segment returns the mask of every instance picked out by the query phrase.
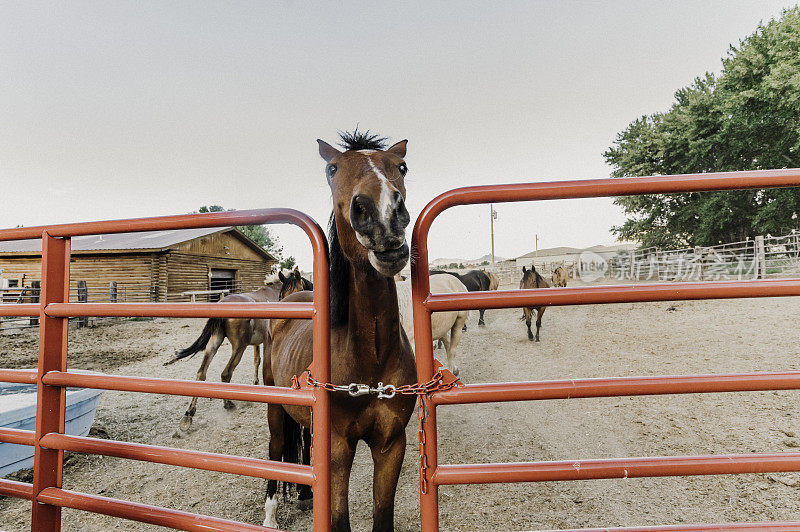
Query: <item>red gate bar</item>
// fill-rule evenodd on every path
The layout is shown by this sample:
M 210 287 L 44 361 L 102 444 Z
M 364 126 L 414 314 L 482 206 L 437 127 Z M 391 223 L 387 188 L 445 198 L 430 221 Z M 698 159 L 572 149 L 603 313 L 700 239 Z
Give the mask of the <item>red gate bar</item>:
M 196 318 L 266 318 L 311 319 L 314 314 L 313 304 L 305 302 L 245 303 L 226 302 L 224 306 L 216 303 L 192 303 L 181 302 L 177 303 L 61 303 L 46 305 L 45 314 L 52 317 L 74 317 L 89 316 L 108 317 L 173 317 Z
M 4 427 L 0 427 L 0 442 L 21 445 L 27 445 L 32 446 L 36 445 L 35 431 L 16 429 Z
M 65 507 L 143 522 L 156 525 L 194 532 L 261 532 L 277 530 L 256 525 L 237 522 L 165 508 L 105 497 L 86 494 L 58 488 L 47 488 L 37 496 L 37 502 L 58 507 Z
M 313 392 L 308 390 L 294 390 L 280 387 L 232 383 L 196 381 L 124 376 L 83 374 L 60 372 L 49 372 L 41 379 L 45 385 L 78 387 L 111 390 L 201 397 L 304 406 L 313 406 L 315 401 Z
M 301 484 L 312 485 L 314 480 L 311 466 L 282 462 L 198 451 L 163 447 L 150 445 L 61 434 L 46 434 L 39 442 L 41 446 L 52 449 L 138 460 L 169 465 L 179 466 L 267 479 L 272 479 Z
M 800 521 L 791 521 L 789 522 L 734 523 L 713 524 L 669 525 L 637 527 L 597 528 L 589 529 L 578 529 L 554 531 L 541 531 L 544 532 L 700 532 L 723 531 L 750 532 L 797 532 L 800 528 Z
M 38 304 L 24 303 L 19 304 L 11 303 L 0 304 L 0 316 L 23 317 L 38 317 L 40 312 L 40 307 Z
M 146 378 L 66 373 L 67 319 L 77 316 L 247 317 L 311 318 L 313 325 L 313 373 L 326 380 L 330 378 L 329 318 L 327 240 L 318 224 L 302 213 L 286 208 L 60 225 L 47 227 L 18 228 L 0 231 L 0 240 L 42 239 L 42 295 L 39 305 L 1 305 L 0 316 L 40 316 L 39 367 L 37 371 L 0 369 L 0 381 L 38 384 L 36 431 L 0 430 L 0 441 L 35 445 L 34 484 L 0 480 L 0 493 L 33 500 L 32 531 L 60 531 L 60 507 L 67 506 L 187 530 L 266 530 L 259 526 L 233 522 L 179 511 L 61 490 L 63 450 L 93 453 L 308 484 L 312 485 L 314 496 L 314 530 L 327 530 L 330 525 L 330 411 L 328 394 L 324 389 L 302 390 L 276 387 Z M 132 304 L 76 304 L 68 303 L 70 236 L 256 224 L 290 223 L 301 227 L 310 239 L 314 256 L 313 282 L 316 286 L 313 303 L 205 304 L 168 303 Z M 307 406 L 313 411 L 312 467 L 257 459 L 63 435 L 65 390 L 69 386 L 230 399 Z
M 495 292 L 478 292 L 443 294 L 430 294 L 424 303 L 431 312 L 458 310 L 540 306 L 577 305 L 666 301 L 742 298 L 791 296 L 800 296 L 800 279 L 771 279 L 767 280 L 733 281 L 715 281 L 684 283 L 627 285 L 613 285 L 589 287 L 553 288 L 546 290 L 503 290 L 502 298 L 498 298 Z
M 33 500 L 33 485 L 28 483 L 4 479 L 0 479 L 0 495 L 30 500 Z
M 32 384 L 37 383 L 38 379 L 37 370 L 0 369 L 0 382 Z
M 496 483 L 506 483 L 634 478 L 701 475 L 741 474 L 800 471 L 800 453 L 775 453 L 728 455 L 646 457 L 517 463 L 495 463 L 438 465 L 431 479 L 437 485 Z
M 445 192 L 430 202 L 417 219 L 412 236 L 412 252 L 417 259 L 412 262 L 412 294 L 418 382 L 427 382 L 434 374 L 430 317 L 432 312 L 450 309 L 504 308 L 528 306 L 586 304 L 722 298 L 800 295 L 800 280 L 739 281 L 629 285 L 492 292 L 481 292 L 447 295 L 430 293 L 427 240 L 431 224 L 441 212 L 456 205 L 649 194 L 800 186 L 800 169 L 720 173 L 466 187 Z M 501 482 L 512 473 L 528 478 L 539 474 L 533 470 L 542 464 L 517 464 L 437 465 L 436 405 L 494 401 L 604 396 L 644 393 L 646 389 L 658 393 L 691 393 L 695 391 L 738 391 L 740 386 L 750 389 L 775 389 L 796 388 L 795 376 L 786 373 L 784 377 L 751 375 L 729 376 L 728 381 L 718 385 L 709 383 L 705 375 L 692 382 L 692 376 L 667 378 L 663 381 L 652 380 L 608 379 L 603 383 L 586 379 L 556 383 L 513 383 L 468 385 L 462 388 L 432 394 L 420 433 L 420 474 L 422 531 L 429 532 L 438 530 L 438 484 L 454 478 L 464 483 L 492 481 Z M 624 459 L 625 463 L 635 460 L 656 460 L 666 465 L 665 460 L 697 459 L 697 457 Z M 792 460 L 778 459 L 772 467 L 798 467 Z M 691 526 L 677 526 L 669 530 L 692 530 Z M 765 457 L 754 455 L 741 460 L 758 460 Z M 726 463 L 725 468 L 737 467 Z
M 783 390 L 800 389 L 800 371 L 783 372 L 689 375 L 572 379 L 566 380 L 479 384 L 468 384 L 439 392 L 431 396 L 431 403 L 438 405 L 471 404 L 476 403 L 564 399 L 652 395 Z

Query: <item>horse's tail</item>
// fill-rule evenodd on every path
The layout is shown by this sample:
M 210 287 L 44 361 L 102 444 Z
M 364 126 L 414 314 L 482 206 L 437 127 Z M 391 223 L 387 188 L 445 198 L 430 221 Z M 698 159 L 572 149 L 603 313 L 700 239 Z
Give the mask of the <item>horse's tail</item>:
M 163 365 L 169 365 L 181 359 L 191 356 L 204 349 L 213 335 L 223 332 L 224 326 L 224 318 L 209 318 L 199 337 L 189 347 L 180 350 L 176 350 L 174 357 Z
M 282 456 L 281 458 L 283 462 L 300 464 L 310 462 L 310 457 L 304 454 L 304 447 L 310 444 L 310 432 L 304 428 L 285 411 L 283 413 L 283 427 L 284 443 Z M 306 485 L 298 486 L 300 489 L 300 499 L 310 498 L 310 494 L 306 495 Z M 285 498 L 288 489 L 293 483 L 283 482 L 283 494 Z

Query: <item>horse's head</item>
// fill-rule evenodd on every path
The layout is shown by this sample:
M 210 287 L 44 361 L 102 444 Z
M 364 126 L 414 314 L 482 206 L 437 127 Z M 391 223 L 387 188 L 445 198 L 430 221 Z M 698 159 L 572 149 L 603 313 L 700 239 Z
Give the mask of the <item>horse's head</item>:
M 297 267 L 286 277 L 281 271 L 278 275 L 279 279 L 282 284 L 279 294 L 280 301 L 290 294 L 308 289 L 306 283 L 312 284 L 303 278 Z
M 333 213 L 338 240 L 344 254 L 351 263 L 363 266 L 370 265 L 382 275 L 392 277 L 406 265 L 409 257 L 409 248 L 406 242 L 405 229 L 411 220 L 405 205 L 405 192 L 404 179 L 407 169 L 403 159 L 406 153 L 406 140 L 401 141 L 384 150 L 384 140 L 372 135 L 355 132 L 342 135 L 344 151 L 340 151 L 319 139 L 319 153 L 326 162 L 326 176 L 333 195 Z

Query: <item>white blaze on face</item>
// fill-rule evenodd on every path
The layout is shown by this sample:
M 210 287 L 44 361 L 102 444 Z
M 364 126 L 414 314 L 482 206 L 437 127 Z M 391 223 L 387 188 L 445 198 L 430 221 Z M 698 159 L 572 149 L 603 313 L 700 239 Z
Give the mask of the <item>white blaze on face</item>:
M 276 516 L 278 504 L 277 493 L 271 497 L 266 498 L 264 507 L 265 509 L 265 518 L 263 524 L 264 527 L 273 528 L 278 528 Z
M 388 179 L 383 173 L 374 163 L 368 154 L 367 159 L 370 166 L 373 171 L 378 178 L 381 184 L 381 189 L 379 201 L 377 208 L 379 215 L 383 215 L 387 224 L 393 211 L 392 195 L 397 189 L 390 183 Z

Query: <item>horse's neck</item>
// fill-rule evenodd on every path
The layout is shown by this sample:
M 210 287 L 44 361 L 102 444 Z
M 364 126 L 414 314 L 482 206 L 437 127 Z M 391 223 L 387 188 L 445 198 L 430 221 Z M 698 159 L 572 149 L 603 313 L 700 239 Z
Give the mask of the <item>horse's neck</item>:
M 391 354 L 400 341 L 400 322 L 396 288 L 394 280 L 380 274 L 370 267 L 359 268 L 354 266 L 350 269 L 348 321 L 347 329 L 351 344 L 356 347 L 356 356 L 367 353 L 376 357 L 379 363 L 383 361 L 387 355 Z

